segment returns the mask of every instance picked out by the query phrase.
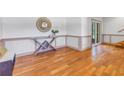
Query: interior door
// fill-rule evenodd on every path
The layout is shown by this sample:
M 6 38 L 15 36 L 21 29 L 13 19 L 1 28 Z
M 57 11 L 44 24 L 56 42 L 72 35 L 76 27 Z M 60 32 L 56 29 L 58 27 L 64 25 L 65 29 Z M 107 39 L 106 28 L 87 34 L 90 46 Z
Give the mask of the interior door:
M 95 45 L 99 44 L 101 41 L 101 22 L 97 21 L 94 21 L 93 19 L 92 24 L 92 44 Z

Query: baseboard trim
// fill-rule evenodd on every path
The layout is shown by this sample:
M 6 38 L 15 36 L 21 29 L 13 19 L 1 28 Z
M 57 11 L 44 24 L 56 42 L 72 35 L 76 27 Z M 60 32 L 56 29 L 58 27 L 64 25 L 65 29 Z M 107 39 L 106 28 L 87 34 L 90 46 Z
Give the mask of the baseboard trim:
M 75 47 L 69 46 L 66 47 L 79 51 L 81 51 L 81 50 Z
M 33 54 L 34 52 L 35 51 L 32 51 L 28 52 L 22 53 L 15 55 L 18 57 L 20 57 Z M 64 45 L 62 46 L 56 46 L 55 48 L 57 49 L 66 47 L 68 47 Z M 47 49 L 49 50 L 40 51 L 40 53 L 51 51 L 53 49 Z
M 79 51 L 79 52 L 84 51 L 90 49 L 91 49 L 91 47 L 85 48 L 81 50 L 75 47 L 70 46 L 66 46 L 65 45 L 61 46 L 58 46 L 54 48 L 58 49 L 66 47 Z M 17 54 L 17 57 L 28 56 L 26 55 L 31 55 L 35 52 L 33 51 L 31 51 L 29 52 Z M 53 49 L 49 49 L 47 50 L 39 52 L 42 53 L 47 52 L 52 50 Z
M 101 44 L 109 45 L 113 45 L 111 43 L 104 42 Z
M 16 54 L 17 57 L 20 57 L 30 55 L 34 53 L 34 51 L 29 51 L 31 52 L 28 52 Z
M 91 49 L 93 47 L 88 47 L 83 49 L 80 51 L 85 51 Z

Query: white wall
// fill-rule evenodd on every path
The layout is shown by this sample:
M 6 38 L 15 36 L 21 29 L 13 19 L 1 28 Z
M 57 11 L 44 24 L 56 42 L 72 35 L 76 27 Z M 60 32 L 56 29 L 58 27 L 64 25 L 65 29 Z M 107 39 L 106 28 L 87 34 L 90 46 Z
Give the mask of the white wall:
M 66 27 L 67 29 L 66 28 L 67 34 L 68 35 L 81 36 L 81 17 L 69 17 L 67 18 L 66 19 Z M 78 44 L 78 38 L 72 37 L 68 37 L 67 40 L 67 46 L 77 49 L 79 49 Z
M 70 18 L 71 17 L 67 18 L 67 35 L 82 36 L 86 36 L 91 35 L 91 18 L 87 17 L 72 17 Z M 79 43 L 81 44 L 77 44 L 80 42 L 78 42 L 78 38 L 72 37 L 68 37 L 67 41 L 67 45 L 71 47 L 75 48 L 81 51 L 81 50 L 85 50 L 87 48 L 91 47 L 91 42 L 90 38 L 82 38 L 82 40 L 80 41 L 83 41 Z M 82 49 L 79 49 L 79 45 L 83 46 L 80 48 Z
M 2 18 L 0 18 L 0 40 L 2 37 Z
M 0 17 L 0 46 L 4 46 L 3 42 L 1 41 L 2 37 L 2 21 Z
M 17 17 L 16 18 L 14 17 L 9 17 L 7 18 L 2 18 L 2 23 L 3 21 L 2 25 L 3 37 L 1 38 L 8 38 L 25 37 L 42 36 L 47 36 L 50 34 L 50 30 L 49 32 L 41 32 L 37 30 L 36 26 L 36 22 L 37 18 L 35 17 L 19 17 L 21 18 Z M 7 41 L 5 44 L 8 49 L 9 50 L 13 51 L 18 54 L 20 54 L 34 51 L 34 42 L 31 40 L 18 40 L 16 41 Z M 58 35 L 66 35 L 66 18 L 62 17 L 57 17 L 59 18 L 55 17 L 50 17 L 49 19 L 51 20 L 52 24 L 52 29 L 58 29 L 59 31 Z M 57 42 L 57 46 L 64 46 L 65 44 L 65 38 L 61 37 L 56 40 Z
M 103 18 L 104 22 L 103 24 L 104 30 L 104 34 L 124 34 L 124 32 L 118 33 L 119 30 L 124 29 L 124 17 L 105 17 L 107 18 Z
M 81 36 L 86 36 L 91 35 L 91 18 L 89 17 L 82 17 L 81 20 L 82 18 L 81 27 Z M 84 50 L 91 47 L 91 42 L 90 38 L 82 38 L 82 44 L 81 42 L 82 46 L 82 49 L 80 50 Z
M 36 23 L 37 17 L 4 17 L 6 18 L 2 18 L 2 28 L 3 34 L 2 38 L 8 38 L 25 37 L 42 36 L 47 36 L 51 33 L 49 32 L 45 32 L 45 33 L 38 31 L 36 27 Z M 91 18 L 89 17 L 67 17 L 69 18 L 61 17 L 49 17 L 52 23 L 52 29 L 58 29 L 60 31 L 58 35 L 66 35 L 83 36 L 91 35 Z M 17 52 L 15 53 L 20 54 L 34 51 L 35 47 L 34 42 L 31 40 L 19 40 L 15 41 L 8 41 L 5 43 L 7 48 L 12 51 Z M 67 46 L 69 46 L 71 47 L 79 50 L 83 50 L 87 48 L 91 47 L 91 40 L 87 38 L 82 38 L 82 42 L 80 42 L 82 47 L 80 49 L 79 44 L 78 38 L 72 37 L 68 37 L 67 40 Z M 65 46 L 65 38 L 61 37 L 62 38 L 57 38 L 56 43 L 57 41 L 57 47 L 61 46 Z M 100 18 L 96 18 L 96 19 L 101 20 Z M 52 44 L 55 45 L 55 43 Z
M 66 22 L 67 26 L 66 24 L 67 31 L 67 35 L 73 35 L 80 36 L 81 34 L 81 17 L 70 17 L 66 18 L 66 20 L 67 24 Z
M 91 18 L 87 17 L 82 17 L 81 20 L 81 36 L 85 36 L 89 35 L 91 31 L 90 30 L 91 27 L 90 26 L 91 23 L 90 22 Z
M 95 19 L 99 21 L 103 21 L 103 17 L 91 17 L 91 19 Z
M 103 18 L 103 29 L 104 29 L 103 33 L 106 34 L 124 34 L 124 32 L 118 33 L 119 30 L 124 29 L 124 17 L 107 17 Z M 119 41 L 123 41 L 124 39 L 124 37 L 119 37 L 113 36 L 112 39 L 112 43 L 119 42 Z M 109 42 L 109 37 L 107 36 L 104 38 L 105 42 Z
M 49 32 L 40 32 L 36 27 L 36 23 L 37 17 L 8 17 L 8 18 L 6 17 L 4 18 L 2 18 L 3 24 L 3 29 L 1 30 L 5 31 L 3 33 L 3 38 L 6 38 L 11 37 L 9 38 L 13 37 L 11 38 L 16 37 L 20 37 L 24 36 L 22 37 L 39 36 L 46 36 L 50 34 L 50 30 Z M 57 29 L 61 32 L 59 32 L 60 36 L 62 34 L 66 34 L 65 27 L 65 19 L 64 17 L 62 18 L 63 17 L 59 18 L 55 17 L 55 18 L 50 17 L 49 19 L 51 20 L 52 24 L 52 29 Z

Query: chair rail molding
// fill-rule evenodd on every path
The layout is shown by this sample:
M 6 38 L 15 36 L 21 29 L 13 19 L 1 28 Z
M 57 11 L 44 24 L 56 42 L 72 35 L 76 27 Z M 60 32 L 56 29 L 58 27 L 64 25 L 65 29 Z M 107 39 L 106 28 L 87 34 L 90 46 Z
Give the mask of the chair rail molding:
M 63 46 L 64 45 L 60 46 L 56 46 L 57 44 L 56 45 L 57 41 L 58 40 L 55 40 L 55 46 L 56 48 L 69 47 L 79 51 L 82 51 L 83 43 L 83 39 L 86 38 L 89 40 L 87 41 L 91 41 L 91 35 L 82 36 L 70 35 L 56 35 L 55 39 L 56 37 L 56 39 L 61 37 L 62 37 L 66 38 L 64 39 L 65 41 L 65 45 Z M 46 36 L 35 36 L 33 37 L 18 37 L 12 38 L 10 37 L 6 38 L 2 38 L 1 41 L 5 43 L 5 42 L 12 41 L 26 40 L 30 40 L 34 41 L 34 39 L 52 39 L 50 37 Z M 77 44 L 78 48 L 72 46 L 68 46 L 67 41 L 68 37 L 75 38 L 79 41 L 77 41 L 78 45 Z M 18 54 L 22 56 L 24 55 L 28 55 L 32 53 L 34 51 L 30 51 L 32 52 L 22 54 Z M 35 44 L 35 43 L 34 42 L 34 44 Z M 83 48 L 83 50 L 84 50 L 84 49 Z M 18 56 L 18 55 L 17 54 L 17 56 Z

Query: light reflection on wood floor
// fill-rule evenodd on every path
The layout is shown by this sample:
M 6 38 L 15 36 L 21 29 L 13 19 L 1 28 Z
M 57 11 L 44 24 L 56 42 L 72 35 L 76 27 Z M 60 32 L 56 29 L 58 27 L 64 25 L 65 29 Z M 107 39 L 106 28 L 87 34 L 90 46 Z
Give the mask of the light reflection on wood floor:
M 38 56 L 32 55 L 30 55 L 22 57 L 17 58 L 17 61 L 15 65 L 13 74 L 15 75 L 28 76 L 119 76 L 124 75 L 124 49 L 112 46 L 106 45 L 100 45 L 96 47 L 94 47 L 91 49 L 84 51 L 80 52 L 69 48 L 65 48 L 59 49 L 56 51 L 52 51 L 45 53 L 39 54 Z

